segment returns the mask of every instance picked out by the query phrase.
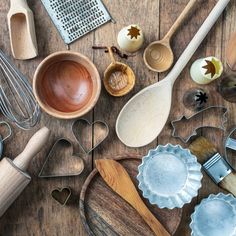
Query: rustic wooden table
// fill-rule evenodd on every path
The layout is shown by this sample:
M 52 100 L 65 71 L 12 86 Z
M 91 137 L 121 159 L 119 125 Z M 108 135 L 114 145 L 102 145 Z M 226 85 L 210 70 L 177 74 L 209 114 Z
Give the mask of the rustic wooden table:
M 100 158 L 112 158 L 118 155 L 125 155 L 130 152 L 135 156 L 146 154 L 149 149 L 159 144 L 171 143 L 184 145 L 179 140 L 171 137 L 171 129 L 168 122 L 158 139 L 144 148 L 134 149 L 125 147 L 118 139 L 115 133 L 115 121 L 119 111 L 129 98 L 141 89 L 163 78 L 164 74 L 159 75 L 148 70 L 144 65 L 142 58 L 143 48 L 133 57 L 129 58 L 127 62 L 133 69 L 137 77 L 137 82 L 133 91 L 128 95 L 122 98 L 114 98 L 108 95 L 103 87 L 100 99 L 94 109 L 86 116 L 90 121 L 99 119 L 107 122 L 110 127 L 110 133 L 106 141 L 89 156 L 82 156 L 86 164 L 85 170 L 81 176 L 46 180 L 37 178 L 37 174 L 51 145 L 56 137 L 66 137 L 71 139 L 75 144 L 75 152 L 81 152 L 71 133 L 71 121 L 65 121 L 54 119 L 43 112 L 40 124 L 31 131 L 22 131 L 14 126 L 14 135 L 5 145 L 5 156 L 14 157 L 22 150 L 30 136 L 41 126 L 48 126 L 53 131 L 49 143 L 33 161 L 30 166 L 29 171 L 32 176 L 32 182 L 23 193 L 0 220 L 0 236 L 65 235 L 86 235 L 80 220 L 78 205 L 80 191 L 84 181 L 93 167 L 93 160 Z M 118 32 L 122 27 L 132 23 L 139 23 L 145 34 L 145 46 L 156 39 L 163 37 L 189 0 L 139 0 L 115 0 L 111 1 L 105 0 L 106 5 L 117 23 L 115 24 L 109 23 L 71 44 L 70 49 L 84 54 L 90 58 L 97 66 L 101 75 L 110 62 L 108 56 L 102 51 L 95 51 L 91 49 L 92 45 L 116 45 L 116 37 Z M 177 81 L 174 87 L 173 102 L 170 117 L 170 121 L 184 114 L 191 115 L 190 111 L 184 108 L 182 101 L 184 92 L 190 88 L 197 87 L 189 77 L 189 67 L 196 58 L 213 55 L 223 60 L 225 71 L 229 72 L 225 59 L 225 47 L 230 36 L 236 29 L 236 1 L 232 0 L 227 9 L 207 37 Z M 35 13 L 36 30 L 40 55 L 35 59 L 28 61 L 13 61 L 31 82 L 35 69 L 41 60 L 53 52 L 67 49 L 40 1 L 32 0 L 28 3 Z M 172 43 L 176 59 L 185 47 L 215 4 L 217 0 L 198 0 L 198 4 L 191 16 L 175 36 Z M 181 236 L 190 235 L 189 225 L 190 221 L 190 215 L 193 211 L 194 207 L 202 198 L 206 197 L 211 193 L 222 191 L 204 174 L 203 185 L 198 196 L 189 204 L 184 206 L 182 221 L 175 235 Z M 70 185 L 73 190 L 74 204 L 63 208 L 56 204 L 50 197 L 50 192 L 54 187 Z M 210 94 L 210 105 L 226 105 L 229 109 L 229 116 L 228 129 L 235 125 L 236 113 L 235 105 L 225 102 L 216 91 L 217 81 L 203 88 Z M 9 7 L 9 1 L 3 0 L 0 4 L 0 20 L 1 24 L 0 47 L 10 56 L 10 44 L 6 18 Z M 214 141 L 222 151 L 224 133 L 220 131 L 209 129 L 205 129 L 200 132 Z M 93 134 L 89 133 L 86 139 L 90 141 Z

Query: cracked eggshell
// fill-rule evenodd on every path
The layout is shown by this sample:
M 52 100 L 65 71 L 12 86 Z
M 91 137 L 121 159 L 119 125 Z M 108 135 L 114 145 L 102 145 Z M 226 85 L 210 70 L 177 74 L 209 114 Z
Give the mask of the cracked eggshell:
M 134 24 L 128 26 L 123 28 L 118 34 L 117 41 L 120 48 L 125 51 L 131 53 L 136 51 L 140 49 L 143 44 L 144 40 L 144 36 L 143 33 L 141 29 L 138 25 Z

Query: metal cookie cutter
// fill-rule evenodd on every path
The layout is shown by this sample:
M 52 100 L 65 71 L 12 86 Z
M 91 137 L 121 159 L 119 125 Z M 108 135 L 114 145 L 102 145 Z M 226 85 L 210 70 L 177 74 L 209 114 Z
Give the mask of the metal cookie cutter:
M 231 149 L 236 151 L 236 137 L 234 138 L 232 138 L 232 136 L 236 130 L 236 127 L 234 127 L 229 133 L 225 141 L 225 155 L 226 153 L 227 148 Z
M 0 161 L 2 156 L 3 150 L 3 142 L 9 138 L 12 134 L 12 130 L 10 125 L 6 122 L 4 121 L 0 121 L 0 126 L 4 125 L 5 126 L 8 128 L 8 134 L 4 137 L 3 138 L 0 134 Z
M 107 124 L 105 122 L 98 120 L 91 123 L 88 120 L 84 119 L 77 119 L 72 125 L 72 132 L 75 138 L 78 142 L 82 150 L 87 154 L 91 153 L 94 149 L 100 145 L 107 137 L 109 133 L 109 128 Z M 87 138 L 90 130 L 92 134 L 92 139 L 87 139 L 90 141 L 85 141 L 85 137 L 87 136 Z
M 83 159 L 75 155 L 73 149 L 73 145 L 70 140 L 63 138 L 59 138 L 53 145 L 47 156 L 41 169 L 37 177 L 44 178 L 62 177 L 75 176 L 81 174 L 84 169 L 84 164 Z
M 55 200 L 61 205 L 64 206 L 66 205 L 71 195 L 71 191 L 70 187 L 62 187 L 64 188 L 59 188 L 53 189 L 51 193 L 51 197 Z
M 191 137 L 192 137 L 198 134 L 197 133 L 198 129 L 205 128 L 217 128 L 222 130 L 225 131 L 225 127 L 224 125 L 227 121 L 227 115 L 228 111 L 226 107 L 220 106 L 212 106 L 205 108 L 189 117 L 183 116 L 176 120 L 171 121 L 171 124 L 173 128 L 172 136 L 176 138 L 178 138 L 185 143 L 189 141 Z

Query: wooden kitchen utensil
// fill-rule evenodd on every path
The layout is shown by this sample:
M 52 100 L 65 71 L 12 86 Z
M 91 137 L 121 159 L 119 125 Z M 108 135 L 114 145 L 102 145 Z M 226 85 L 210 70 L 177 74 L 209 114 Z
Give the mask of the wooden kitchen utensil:
M 231 70 L 235 71 L 236 69 L 236 31 L 231 37 L 227 45 L 226 52 L 226 61 Z
M 124 167 L 116 161 L 107 159 L 101 159 L 95 161 L 96 167 L 102 177 L 105 181 L 112 189 L 132 206 L 137 210 L 137 211 L 143 218 L 156 235 L 167 236 L 171 236 L 162 225 L 153 215 L 143 202 L 138 193 L 130 177 Z
M 152 236 L 155 234 L 133 207 L 121 197 L 112 190 L 105 182 L 95 167 L 86 179 L 80 193 L 80 212 L 81 220 L 89 236 L 113 236 L 117 235 L 148 236 Z M 145 204 L 153 214 L 163 225 L 170 234 L 174 235 L 180 223 L 182 215 L 182 208 L 175 208 L 171 210 L 166 208 L 161 209 L 155 205 L 153 205 L 146 199 L 141 196 L 141 197 Z M 142 157 L 131 153 L 122 156 L 116 156 L 115 159 L 117 161 L 125 168 L 136 188 L 138 188 L 138 179 L 137 181 L 138 167 L 142 161 Z
M 112 61 L 112 62 L 105 71 L 104 74 L 104 80 L 103 80 L 105 88 L 110 95 L 118 97 L 123 96 L 130 92 L 133 88 L 135 84 L 135 76 L 133 70 L 127 65 L 123 63 L 119 62 L 116 61 L 113 54 L 111 47 L 108 47 L 109 54 Z
M 173 63 L 174 59 L 174 55 L 172 49 L 170 45 L 171 38 L 182 23 L 186 17 L 192 9 L 197 1 L 195 0 L 190 0 L 185 8 L 181 14 L 172 26 L 171 28 L 162 40 L 157 41 L 150 43 L 146 49 L 145 49 L 143 58 L 146 65 L 150 70 L 157 72 L 163 72 L 169 69 Z
M 233 169 L 228 163 L 218 152 L 214 144 L 209 140 L 203 137 L 199 137 L 194 142 L 193 141 L 189 147 L 190 151 L 197 157 L 198 161 L 202 164 L 203 168 L 206 172 L 216 184 L 217 184 L 222 188 L 230 192 L 236 196 L 236 173 Z
M 47 142 L 50 133 L 49 128 L 43 127 L 31 137 L 23 152 L 16 157 L 13 161 L 10 159 L 5 157 L 0 163 L 0 193 L 1 191 L 0 198 L 0 218 L 8 208 L 15 200 L 29 183 L 31 178 L 26 172 L 28 166 L 33 157 L 44 147 Z
M 37 44 L 35 31 L 34 18 L 33 13 L 27 4 L 26 0 L 11 0 L 11 4 L 10 9 L 7 15 L 11 46 L 12 53 L 14 58 L 24 60 L 33 58 L 37 56 L 38 54 Z
M 192 56 L 202 41 L 210 30 L 225 8 L 230 0 L 219 0 L 214 8 L 189 44 L 184 51 L 168 75 L 161 81 L 149 86 L 142 90 L 127 102 L 121 111 L 116 122 L 116 133 L 120 140 L 126 145 L 132 147 L 139 147 L 144 146 L 153 141 L 159 134 L 162 130 L 169 116 L 171 106 L 172 94 L 172 90 L 174 83 Z

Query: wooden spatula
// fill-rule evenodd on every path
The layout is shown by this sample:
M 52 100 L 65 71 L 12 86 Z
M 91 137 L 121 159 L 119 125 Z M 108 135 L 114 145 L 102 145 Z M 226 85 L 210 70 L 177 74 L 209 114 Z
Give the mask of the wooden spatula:
M 234 33 L 233 33 L 227 45 L 226 54 L 226 59 L 227 63 L 231 69 L 235 71 L 236 69 L 236 32 Z
M 146 206 L 140 197 L 130 177 L 127 172 L 122 165 L 117 162 L 113 160 L 105 159 L 95 160 L 96 167 L 102 177 L 109 186 L 119 195 L 125 200 L 134 208 L 135 208 L 152 230 L 156 235 L 161 236 L 170 236 L 170 235 L 158 220 L 157 220 Z

